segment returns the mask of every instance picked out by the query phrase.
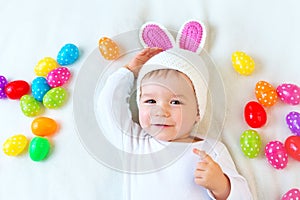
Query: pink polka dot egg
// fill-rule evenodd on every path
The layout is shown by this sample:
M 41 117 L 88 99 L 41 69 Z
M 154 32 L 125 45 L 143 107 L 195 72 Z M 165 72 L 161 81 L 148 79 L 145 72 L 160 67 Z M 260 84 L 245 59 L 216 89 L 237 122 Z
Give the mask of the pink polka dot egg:
M 265 155 L 269 163 L 276 169 L 283 169 L 287 166 L 288 160 L 288 156 L 286 151 L 282 142 L 278 141 L 271 141 L 266 145 L 265 150 Z
M 300 200 L 300 190 L 296 188 L 292 188 L 294 189 L 291 189 L 282 196 L 281 200 Z
M 70 79 L 71 75 L 71 74 L 68 68 L 66 67 L 60 67 L 55 69 L 51 71 L 50 71 L 46 78 L 48 83 L 51 88 L 59 87 L 65 84 Z
M 296 86 L 298 85 L 288 83 L 284 83 L 284 84 L 279 85 L 276 90 L 277 93 L 279 97 L 284 103 L 292 105 L 298 105 L 300 102 L 300 87 Z

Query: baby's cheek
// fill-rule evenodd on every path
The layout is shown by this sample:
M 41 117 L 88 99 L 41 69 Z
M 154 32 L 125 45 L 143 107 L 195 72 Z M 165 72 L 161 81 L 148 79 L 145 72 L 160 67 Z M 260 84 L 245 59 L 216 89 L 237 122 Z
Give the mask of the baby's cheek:
M 142 128 L 145 128 L 150 126 L 150 116 L 149 112 L 146 111 L 148 110 L 140 109 L 139 114 L 139 122 Z

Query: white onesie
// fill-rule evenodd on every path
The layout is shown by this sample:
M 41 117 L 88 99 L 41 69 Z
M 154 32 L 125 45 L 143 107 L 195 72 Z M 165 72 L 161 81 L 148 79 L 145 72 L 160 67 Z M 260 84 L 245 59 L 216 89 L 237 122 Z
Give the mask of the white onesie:
M 136 123 L 132 119 L 132 115 L 129 106 L 129 100 L 134 84 L 134 77 L 131 71 L 121 67 L 109 77 L 99 95 L 98 104 L 99 119 L 102 132 L 109 141 L 117 148 L 124 152 L 123 162 L 124 166 L 123 197 L 124 200 L 169 200 L 191 200 L 214 199 L 213 195 L 205 188 L 194 183 L 194 173 L 196 165 L 201 159 L 191 151 L 194 147 L 206 151 L 212 158 L 216 162 L 220 165 L 223 171 L 230 179 L 231 189 L 228 199 L 236 200 L 241 199 L 246 200 L 252 198 L 247 182 L 237 171 L 234 163 L 228 151 L 223 143 L 212 139 L 207 139 L 193 143 L 167 142 L 157 140 L 148 134 Z

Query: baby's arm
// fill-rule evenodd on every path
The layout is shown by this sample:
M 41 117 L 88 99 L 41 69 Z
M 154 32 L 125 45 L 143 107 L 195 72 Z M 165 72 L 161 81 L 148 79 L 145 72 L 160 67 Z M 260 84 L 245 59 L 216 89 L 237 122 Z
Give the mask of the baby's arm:
M 198 149 L 194 149 L 193 152 L 199 156 L 200 156 L 201 160 L 197 165 L 194 176 L 195 176 L 195 183 L 206 188 L 211 191 L 215 198 L 218 199 L 226 199 L 229 195 L 231 187 L 229 179 L 223 172 L 220 166 L 207 154 L 205 152 Z
M 119 133 L 127 133 L 124 135 L 129 136 L 134 134 L 140 130 L 139 126 L 132 121 L 132 117 L 129 105 L 130 93 L 131 95 L 134 81 L 134 75 L 138 74 L 139 70 L 146 61 L 154 55 L 162 51 L 157 48 L 146 48 L 137 54 L 129 63 L 126 67 L 127 69 L 122 68 L 110 75 L 105 83 L 103 88 L 100 92 L 97 104 L 99 115 L 99 120 L 101 129 L 104 135 L 116 146 L 122 146 L 122 138 Z M 130 71 L 126 70 L 129 69 Z
M 150 58 L 159 53 L 163 51 L 161 48 L 156 48 L 157 47 L 153 48 L 146 48 L 141 51 L 126 65 L 124 66 L 128 69 L 133 73 L 135 77 L 137 77 L 139 72 L 141 68 Z
M 100 90 L 99 97 L 97 103 L 97 107 L 100 127 L 103 133 L 106 137 L 111 142 L 116 146 L 121 147 L 122 145 L 122 137 L 119 136 L 125 132 L 130 132 L 132 126 L 134 125 L 131 119 L 131 114 L 129 106 L 129 101 L 132 88 L 133 88 L 134 80 L 133 74 L 127 70 L 123 68 L 121 68 L 109 76 L 106 81 L 101 91 Z
M 237 199 L 252 200 L 253 198 L 251 193 L 247 182 L 245 178 L 239 174 L 231 157 L 230 154 L 224 144 L 219 145 L 215 146 L 217 154 L 217 156 L 213 159 L 203 151 L 197 149 L 193 152 L 202 158 L 203 158 L 204 163 L 197 166 L 195 173 L 195 182 L 200 185 L 207 188 L 214 196 L 217 199 L 224 199 L 233 200 Z

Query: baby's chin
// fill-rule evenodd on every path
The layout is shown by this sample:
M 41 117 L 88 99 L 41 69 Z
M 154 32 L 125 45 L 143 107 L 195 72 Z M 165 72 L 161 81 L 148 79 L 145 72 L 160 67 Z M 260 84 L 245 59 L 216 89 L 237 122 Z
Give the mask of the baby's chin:
M 152 133 L 151 135 L 151 133 L 149 134 L 157 140 L 164 141 L 164 142 L 168 142 L 173 140 L 177 138 L 176 137 L 172 137 L 170 134 L 162 133 L 155 133 L 157 134 Z
M 176 137 L 177 133 L 174 132 L 174 127 L 162 126 L 151 126 L 143 129 L 150 135 L 157 140 L 168 142 L 173 140 L 177 138 Z

